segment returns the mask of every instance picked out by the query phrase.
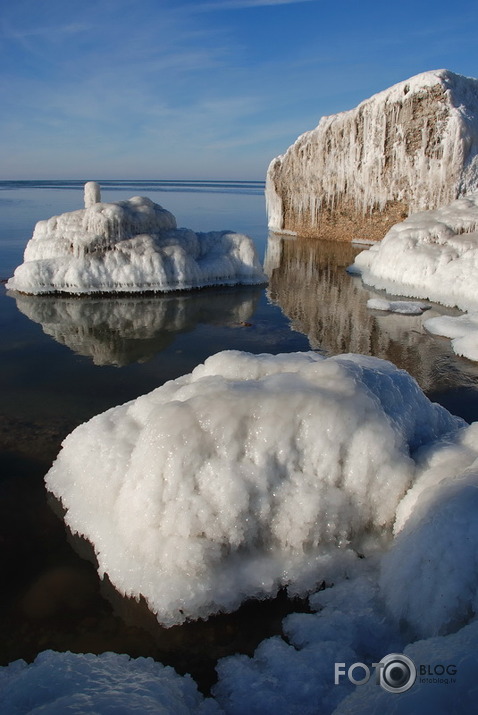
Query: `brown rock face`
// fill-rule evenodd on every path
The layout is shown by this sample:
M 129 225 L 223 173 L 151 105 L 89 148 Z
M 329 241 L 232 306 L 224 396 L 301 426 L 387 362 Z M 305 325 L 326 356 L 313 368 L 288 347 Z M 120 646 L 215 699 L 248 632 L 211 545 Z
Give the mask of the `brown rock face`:
M 381 239 L 390 227 L 414 211 L 436 208 L 478 187 L 478 80 L 463 77 L 444 70 L 418 75 L 370 98 L 353 110 L 322 118 L 317 128 L 304 134 L 281 156 L 272 161 L 268 169 L 266 192 L 269 226 L 273 230 L 343 240 L 358 238 Z

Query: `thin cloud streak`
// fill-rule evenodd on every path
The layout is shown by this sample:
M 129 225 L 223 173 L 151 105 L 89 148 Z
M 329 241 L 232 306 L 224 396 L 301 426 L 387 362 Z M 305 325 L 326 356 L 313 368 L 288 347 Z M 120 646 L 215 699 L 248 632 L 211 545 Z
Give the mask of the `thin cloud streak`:
M 226 0 L 218 3 L 214 2 L 205 2 L 191 7 L 191 11 L 198 12 L 220 11 L 238 9 L 247 9 L 259 7 L 267 7 L 289 5 L 312 2 L 317 2 L 320 0 Z

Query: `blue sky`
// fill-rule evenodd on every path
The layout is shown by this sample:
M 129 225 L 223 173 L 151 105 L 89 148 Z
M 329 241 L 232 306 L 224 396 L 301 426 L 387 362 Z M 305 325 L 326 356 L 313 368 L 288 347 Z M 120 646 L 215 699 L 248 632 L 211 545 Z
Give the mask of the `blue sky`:
M 349 109 L 372 94 L 419 72 L 444 67 L 469 76 L 478 77 L 476 31 L 478 24 L 478 2 L 463 0 L 459 3 L 403 0 L 399 3 L 349 0 L 98 0 L 18 0 L 4 4 L 0 12 L 0 179 L 61 178 L 174 178 L 263 179 L 270 159 L 286 150 L 299 134 L 315 126 L 322 115 Z

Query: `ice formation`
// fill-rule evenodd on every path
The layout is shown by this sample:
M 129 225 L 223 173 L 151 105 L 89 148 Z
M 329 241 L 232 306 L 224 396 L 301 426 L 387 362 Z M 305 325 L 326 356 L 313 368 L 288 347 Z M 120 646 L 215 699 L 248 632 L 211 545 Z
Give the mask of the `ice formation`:
M 136 197 L 115 203 L 99 203 L 99 187 L 92 181 L 85 186 L 85 208 L 38 222 L 24 252 L 24 260 L 7 283 L 7 288 L 28 294 L 61 293 L 85 294 L 103 292 L 112 293 L 185 290 L 211 285 L 259 284 L 265 281 L 252 240 L 246 236 L 228 231 L 197 233 L 185 228 L 177 228 L 175 216 L 145 197 Z
M 170 625 L 224 610 L 234 610 L 246 598 L 273 595 L 282 584 L 294 593 L 309 591 L 333 564 L 340 570 L 367 533 L 391 528 L 397 505 L 415 478 L 414 450 L 461 428 L 462 421 L 426 399 L 412 377 L 381 359 L 350 355 L 325 359 L 314 353 L 297 353 L 272 356 L 226 351 L 213 356 L 187 376 L 169 382 L 134 401 L 108 411 L 77 428 L 68 438 L 46 478 L 47 487 L 64 503 L 67 524 L 94 544 L 101 574 L 106 572 L 118 591 L 137 598 L 142 594 L 161 623 Z
M 478 359 L 478 322 L 476 315 L 478 308 L 478 193 L 474 192 L 438 209 L 413 214 L 404 221 L 393 226 L 381 242 L 358 255 L 348 271 L 361 275 L 364 283 L 397 295 L 424 298 L 471 312 L 457 318 L 443 316 L 431 319 L 424 324 L 430 332 L 454 338 L 452 345 L 456 353 L 474 360 Z
M 66 713 L 95 713 L 99 715 L 118 713 L 133 713 L 155 715 L 183 715 L 220 713 L 220 709 L 212 699 L 202 697 L 190 675 L 181 677 L 170 667 L 166 667 L 148 658 L 131 659 L 126 655 L 104 653 L 99 655 L 66 653 L 46 651 L 39 655 L 33 663 L 28 665 L 23 661 L 16 661 L 4 668 L 0 668 L 0 697 L 2 713 L 6 715 L 24 715 L 28 713 L 47 713 L 51 715 L 62 715 Z
M 97 203 L 101 203 L 101 192 L 100 185 L 96 182 L 90 181 L 85 183 L 84 188 L 84 200 L 85 208 L 87 209 Z
M 188 375 L 165 384 L 150 394 L 100 415 L 76 429 L 64 442 L 63 450 L 47 476 L 47 484 L 64 502 L 67 523 L 94 542 L 100 565 L 120 590 L 138 596 L 141 592 L 165 623 L 237 606 L 242 598 L 273 593 L 280 583 L 288 584 L 292 593 L 309 589 L 310 613 L 292 613 L 282 622 L 283 635 L 263 640 L 252 657 L 240 653 L 220 660 L 212 698 L 202 698 L 191 680 L 148 659 L 114 655 L 42 653 L 31 666 L 19 660 L 0 670 L 0 698 L 8 713 L 90 711 L 189 713 L 214 712 L 236 715 L 345 715 L 368 713 L 427 713 L 472 712 L 476 702 L 478 616 L 478 423 L 468 425 L 428 400 L 407 373 L 380 359 L 348 354 L 326 359 L 312 352 L 271 356 L 226 351 L 210 358 Z M 413 660 L 420 675 L 407 693 L 387 693 L 373 676 L 367 684 L 353 686 L 345 676 L 335 685 L 335 664 L 376 663 L 389 653 L 403 653 Z
M 478 506 L 478 424 L 474 423 L 441 440 L 424 446 L 415 453 L 416 477 L 413 485 L 397 507 L 396 536 L 388 550 L 379 544 L 367 558 L 349 564 L 347 578 L 336 578 L 333 586 L 317 592 L 309 598 L 313 614 L 294 613 L 283 621 L 284 638 L 276 637 L 261 642 L 253 657 L 235 655 L 218 662 L 219 679 L 213 693 L 228 715 L 258 714 L 313 715 L 318 712 L 337 715 L 372 713 L 429 714 L 472 711 L 476 700 L 476 682 L 478 623 L 478 527 L 476 517 Z M 373 676 L 367 684 L 355 687 L 344 677 L 338 685 L 334 683 L 334 663 L 343 663 L 348 667 L 357 662 L 368 664 L 369 668 L 390 653 L 406 653 L 414 662 L 420 675 L 410 690 L 400 695 L 384 691 Z M 425 678 L 419 667 L 425 666 Z
M 391 301 L 381 298 L 372 298 L 367 301 L 367 307 L 374 310 L 411 315 L 421 315 L 429 306 L 421 302 L 413 301 Z
M 472 312 L 457 316 L 437 316 L 425 321 L 425 326 L 428 331 L 434 334 L 444 336 L 452 339 L 451 345 L 454 351 L 457 355 L 462 356 L 474 361 L 478 361 L 478 312 Z
M 388 228 L 409 213 L 442 205 L 478 188 L 478 80 L 461 76 L 444 69 L 419 74 L 371 97 L 352 110 L 322 118 L 317 128 L 302 135 L 285 153 L 272 161 L 267 172 L 266 197 L 270 229 L 277 231 L 294 231 L 304 235 L 320 235 L 333 238 L 382 238 Z

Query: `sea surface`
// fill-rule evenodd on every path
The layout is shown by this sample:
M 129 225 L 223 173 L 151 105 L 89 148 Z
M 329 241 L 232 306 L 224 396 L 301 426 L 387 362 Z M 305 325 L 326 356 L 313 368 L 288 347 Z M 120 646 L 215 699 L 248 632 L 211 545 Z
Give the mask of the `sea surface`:
M 305 603 L 291 603 L 281 594 L 270 602 L 246 604 L 238 613 L 170 629 L 159 628 L 143 605 L 124 599 L 96 575 L 91 548 L 67 532 L 61 518 L 61 508 L 45 491 L 42 478 L 58 452 L 63 438 L 76 426 L 96 414 L 131 399 L 187 372 L 219 350 L 232 349 L 274 353 L 313 349 L 326 356 L 346 352 L 358 352 L 388 359 L 411 373 L 430 397 L 470 421 L 478 419 L 478 365 L 454 355 L 447 339 L 427 334 L 422 322 L 433 315 L 457 313 L 434 304 L 423 316 L 394 315 L 367 310 L 366 301 L 378 294 L 344 271 L 363 246 L 268 235 L 262 181 L 100 181 L 103 201 L 121 200 L 137 195 L 147 196 L 175 214 L 178 224 L 200 231 L 229 229 L 251 235 L 269 278 L 269 286 L 207 289 L 188 293 L 133 297 L 64 297 L 15 295 L 0 289 L 0 566 L 3 586 L 0 595 L 0 666 L 21 657 L 31 661 L 39 651 L 49 649 L 82 652 L 122 651 L 134 656 L 149 655 L 184 672 L 192 672 L 205 692 L 213 681 L 215 659 L 236 652 L 252 653 L 259 640 L 280 631 L 281 618 L 289 611 L 307 607 Z M 23 249 L 38 220 L 83 206 L 83 181 L 0 181 L 0 278 L 4 282 L 22 260 Z

